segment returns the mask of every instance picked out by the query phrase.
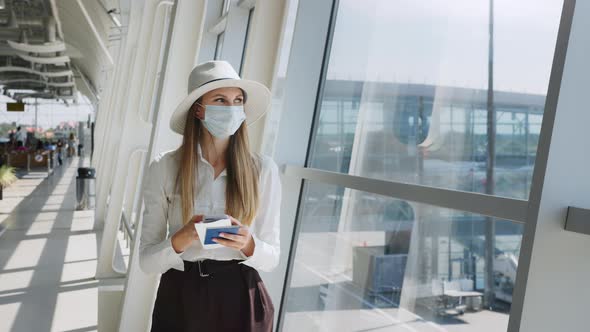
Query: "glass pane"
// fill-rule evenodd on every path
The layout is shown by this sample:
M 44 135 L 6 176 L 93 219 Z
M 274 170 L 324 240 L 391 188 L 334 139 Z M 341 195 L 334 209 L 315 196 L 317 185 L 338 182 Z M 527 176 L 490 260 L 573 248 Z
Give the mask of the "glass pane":
M 287 74 L 287 67 L 291 53 L 291 46 L 293 38 L 299 0 L 289 0 L 285 5 L 287 6 L 284 20 L 283 33 L 278 50 L 276 65 L 277 70 L 272 85 L 271 107 L 266 116 L 266 123 L 263 133 L 264 137 L 262 141 L 261 152 L 270 156 L 274 155 L 275 145 L 278 134 L 278 130 L 285 97 L 285 85 Z
M 298 236 L 283 315 L 283 331 L 506 331 L 523 229 L 521 224 L 420 204 L 416 204 L 336 186 L 306 182 L 300 207 Z M 488 246 L 494 250 L 490 256 L 485 253 Z
M 221 16 L 225 15 L 230 9 L 231 4 L 232 0 L 223 0 L 223 2 Z
M 25 112 L 11 112 L 7 111 L 7 103 L 14 102 L 15 99 L 11 98 L 8 89 L 6 91 L 7 95 L 0 95 L 0 114 L 2 114 L 2 119 L 0 119 L 0 137 L 7 138 L 10 131 L 14 131 L 19 124 L 21 126 L 29 132 L 34 133 L 35 122 L 37 124 L 37 128 L 36 136 L 43 136 L 48 139 L 57 139 L 57 136 L 66 137 L 70 131 L 77 130 L 78 122 L 86 122 L 89 118 L 94 117 L 92 101 L 85 95 L 78 95 L 79 100 L 77 103 L 66 105 L 65 103 L 52 100 L 37 98 L 23 98 L 22 102 L 26 103 Z M 10 89 L 10 93 L 19 94 L 29 94 L 30 90 L 24 90 Z M 37 103 L 37 117 L 35 110 L 35 103 Z
M 340 0 L 328 68 L 308 166 L 368 177 L 527 199 L 536 152 L 562 4 L 562 0 L 503 0 L 494 2 L 493 48 L 490 47 L 489 31 L 490 1 L 386 0 Z M 493 80 L 493 94 L 488 94 L 489 80 Z M 488 136 L 488 117 L 494 131 Z M 493 65 L 490 76 L 489 59 Z
M 246 27 L 245 37 L 244 41 L 244 45 L 242 49 L 242 53 L 241 57 L 240 66 L 238 70 L 240 76 L 242 76 L 246 52 L 248 45 L 250 35 L 252 20 L 254 16 L 254 12 L 255 8 L 254 7 L 250 9 L 249 9 Z
M 221 60 L 221 54 L 224 40 L 225 32 L 221 32 L 221 33 L 217 35 L 216 47 L 215 49 L 214 60 Z

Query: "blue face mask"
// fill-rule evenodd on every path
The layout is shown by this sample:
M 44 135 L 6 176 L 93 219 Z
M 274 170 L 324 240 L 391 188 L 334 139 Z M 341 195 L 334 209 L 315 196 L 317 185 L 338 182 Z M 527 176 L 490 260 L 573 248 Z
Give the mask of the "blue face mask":
M 225 138 L 234 134 L 238 130 L 242 123 L 246 118 L 244 110 L 242 105 L 236 106 L 210 105 L 205 105 L 205 116 L 203 121 L 202 119 L 203 124 L 212 135 L 219 138 Z

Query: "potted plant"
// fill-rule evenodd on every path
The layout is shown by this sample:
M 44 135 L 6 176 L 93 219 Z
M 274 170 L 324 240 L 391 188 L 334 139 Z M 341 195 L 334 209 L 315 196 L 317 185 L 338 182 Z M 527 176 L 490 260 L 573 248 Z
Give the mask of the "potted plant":
M 10 186 L 13 182 L 17 180 L 17 178 L 15 174 L 15 168 L 7 165 L 4 165 L 0 166 L 0 200 L 4 199 L 3 198 L 3 189 L 6 187 Z

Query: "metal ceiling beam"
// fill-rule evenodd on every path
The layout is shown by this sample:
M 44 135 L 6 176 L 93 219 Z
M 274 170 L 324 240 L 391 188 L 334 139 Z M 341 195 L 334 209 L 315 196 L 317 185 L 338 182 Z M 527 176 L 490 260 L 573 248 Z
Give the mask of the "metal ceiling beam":
M 65 42 L 61 41 L 53 42 L 54 43 L 36 44 L 36 45 L 25 43 L 20 43 L 9 40 L 7 40 L 8 45 L 14 49 L 19 51 L 31 53 L 47 53 L 62 52 L 66 50 Z
M 19 72 L 37 75 L 47 77 L 55 77 L 70 76 L 74 75 L 72 70 L 67 70 L 51 72 L 44 72 L 31 69 L 22 67 L 10 66 L 6 66 L 4 67 L 0 67 L 0 73 L 5 72 Z
M 88 12 L 86 8 L 81 0 L 76 0 L 77 3 L 88 25 L 92 31 L 95 38 L 107 61 L 110 66 L 114 65 L 114 61 L 107 47 L 101 37 Z
M 18 83 L 26 83 L 42 85 L 52 87 L 75 87 L 75 83 L 73 82 L 62 82 L 58 83 L 42 81 L 41 80 L 29 79 L 14 79 L 10 80 L 0 80 L 0 85 L 6 85 Z
M 27 61 L 35 63 L 46 64 L 54 64 L 69 63 L 71 59 L 67 56 L 45 57 L 39 57 L 26 55 L 22 54 L 18 54 L 18 56 Z

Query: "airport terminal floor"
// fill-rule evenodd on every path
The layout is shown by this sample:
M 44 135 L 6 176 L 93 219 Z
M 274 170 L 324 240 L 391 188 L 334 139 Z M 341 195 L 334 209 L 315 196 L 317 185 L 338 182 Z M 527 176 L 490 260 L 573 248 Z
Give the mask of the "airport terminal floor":
M 215 331 L 356 332 L 366 331 L 417 332 L 588 332 L 587 303 L 590 298 L 590 187 L 588 141 L 590 69 L 590 1 L 563 0 L 0 0 L 0 332 L 87 332 L 197 331 L 206 326 Z
M 88 166 L 90 159 L 74 157 L 48 177 L 46 171 L 29 172 L 4 191 L 0 205 L 3 226 L 0 244 L 0 263 L 2 271 L 0 275 L 0 290 L 2 299 L 0 303 L 0 331 L 93 331 L 97 329 L 97 282 L 94 277 L 96 268 L 98 233 L 93 229 L 94 219 L 92 210 L 76 210 L 76 176 L 78 167 Z

